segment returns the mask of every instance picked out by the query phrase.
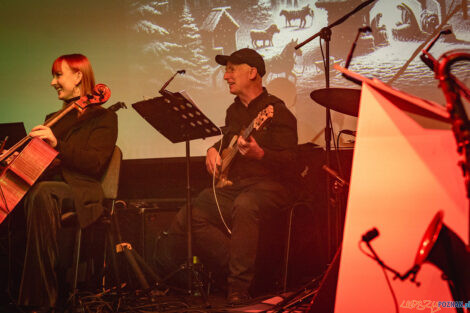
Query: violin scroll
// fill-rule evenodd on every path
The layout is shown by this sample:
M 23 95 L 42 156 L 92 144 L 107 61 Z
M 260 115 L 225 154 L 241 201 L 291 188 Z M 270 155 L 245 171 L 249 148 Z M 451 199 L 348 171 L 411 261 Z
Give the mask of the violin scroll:
M 95 95 L 97 95 L 99 99 L 99 104 L 102 104 L 106 102 L 110 98 L 111 94 L 111 92 L 108 86 L 104 84 L 96 84 L 93 91 Z
M 88 94 L 82 97 L 73 103 L 78 107 L 78 108 L 82 110 L 86 108 L 87 106 L 92 105 L 99 105 L 103 104 L 110 98 L 111 94 L 111 92 L 109 88 L 104 84 L 96 84 L 93 90 L 93 94 Z

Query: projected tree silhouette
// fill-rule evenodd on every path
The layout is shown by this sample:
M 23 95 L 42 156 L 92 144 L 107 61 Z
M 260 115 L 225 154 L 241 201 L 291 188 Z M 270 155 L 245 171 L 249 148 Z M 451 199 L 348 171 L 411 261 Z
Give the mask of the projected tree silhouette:
M 137 17 L 137 21 L 133 27 L 136 32 L 141 35 L 139 39 L 141 40 L 142 46 L 144 52 L 150 52 L 156 56 L 162 56 L 168 52 L 170 47 L 174 46 L 174 43 L 168 42 L 169 33 L 165 26 L 162 26 L 163 22 L 163 11 L 167 1 L 138 1 L 134 3 L 134 13 Z
M 178 44 L 171 48 L 171 52 L 170 55 L 166 56 L 166 63 L 174 69 L 178 69 L 182 68 L 186 69 L 185 79 L 190 79 L 192 83 L 199 87 L 206 85 L 209 71 L 210 69 L 209 60 L 205 55 L 205 48 L 202 43 L 201 36 L 198 28 L 190 11 L 189 6 L 185 5 L 182 10 L 175 24 L 173 25 L 174 29 L 171 38 Z
M 205 55 L 205 49 L 202 43 L 198 27 L 188 5 L 175 5 L 169 6 L 168 1 L 148 1 L 139 1 L 134 4 L 134 14 L 136 21 L 133 27 L 139 37 L 140 48 L 140 52 L 143 56 L 146 63 L 155 65 L 155 68 L 145 68 L 144 71 L 151 71 L 163 78 L 180 69 L 185 69 L 187 74 L 183 78 L 191 81 L 191 85 L 198 87 L 205 86 L 208 75 L 210 69 L 208 59 Z
M 230 5 L 232 8 L 232 12 L 234 12 L 234 16 L 240 24 L 244 24 L 259 28 L 264 27 L 269 23 L 272 16 L 272 9 L 270 5 L 267 1 L 259 0 L 248 0 L 246 1 L 231 1 Z

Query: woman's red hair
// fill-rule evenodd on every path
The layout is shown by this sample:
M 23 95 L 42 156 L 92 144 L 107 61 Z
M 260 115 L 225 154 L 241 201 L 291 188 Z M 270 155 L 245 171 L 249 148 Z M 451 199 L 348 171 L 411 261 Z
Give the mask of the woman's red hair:
M 54 62 L 52 66 L 52 74 L 56 73 L 61 72 L 62 68 L 62 62 L 65 61 L 74 73 L 80 71 L 82 74 L 82 78 L 81 83 L 79 87 L 81 91 L 81 96 L 88 94 L 92 94 L 95 84 L 95 80 L 93 70 L 89 61 L 87 57 L 81 54 L 70 54 L 66 55 L 63 55 L 57 58 Z

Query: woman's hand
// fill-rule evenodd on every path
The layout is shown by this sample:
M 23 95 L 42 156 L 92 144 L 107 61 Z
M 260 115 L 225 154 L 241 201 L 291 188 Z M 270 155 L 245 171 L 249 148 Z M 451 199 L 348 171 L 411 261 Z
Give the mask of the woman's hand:
M 32 137 L 36 137 L 46 141 L 48 144 L 54 148 L 57 146 L 57 140 L 52 131 L 49 127 L 43 125 L 39 125 L 35 127 L 34 127 L 29 134 Z

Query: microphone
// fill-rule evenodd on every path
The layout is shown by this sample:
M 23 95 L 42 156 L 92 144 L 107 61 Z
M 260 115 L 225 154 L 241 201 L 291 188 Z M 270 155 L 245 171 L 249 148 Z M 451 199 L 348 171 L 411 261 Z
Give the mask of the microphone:
M 435 43 L 440 37 L 441 35 L 445 35 L 453 33 L 451 29 L 446 29 L 441 31 L 440 31 L 438 35 L 434 38 L 426 48 L 422 50 L 422 55 L 421 53 L 420 58 L 424 64 L 425 63 L 433 72 L 436 61 L 429 52 L 429 51 Z
M 450 29 L 444 29 L 446 30 L 443 30 L 439 33 L 443 35 L 451 34 L 452 32 L 452 30 Z
M 342 130 L 340 132 L 348 135 L 355 136 L 356 136 L 357 131 L 350 130 L 346 129 Z
M 353 53 L 356 47 L 358 39 L 361 33 L 369 32 L 373 32 L 370 26 L 365 26 L 360 28 L 359 28 L 355 39 L 350 50 L 346 61 L 345 67 L 347 70 L 349 66 L 352 59 Z M 353 78 L 343 73 L 342 76 L 347 79 L 356 84 L 361 85 L 362 85 L 362 81 Z
M 183 69 L 184 70 L 179 70 L 165 83 L 159 91 L 159 93 L 163 95 L 164 97 L 165 95 L 165 90 L 166 88 L 175 77 L 178 74 L 185 74 L 185 70 Z
M 337 172 L 326 165 L 323 165 L 322 168 L 324 170 L 333 177 L 336 178 L 339 185 L 339 186 L 343 187 L 345 186 L 349 186 L 349 182 L 348 182 L 340 176 Z
M 374 239 L 379 236 L 379 232 L 378 232 L 377 228 L 373 228 L 367 232 L 362 236 L 362 241 L 368 243 Z
M 359 28 L 355 39 L 353 43 L 350 51 L 347 57 L 347 61 L 346 62 L 345 67 L 347 70 L 349 66 L 352 58 L 353 53 L 356 47 L 358 39 L 361 33 L 370 32 L 372 32 L 372 30 L 370 26 L 366 26 Z

